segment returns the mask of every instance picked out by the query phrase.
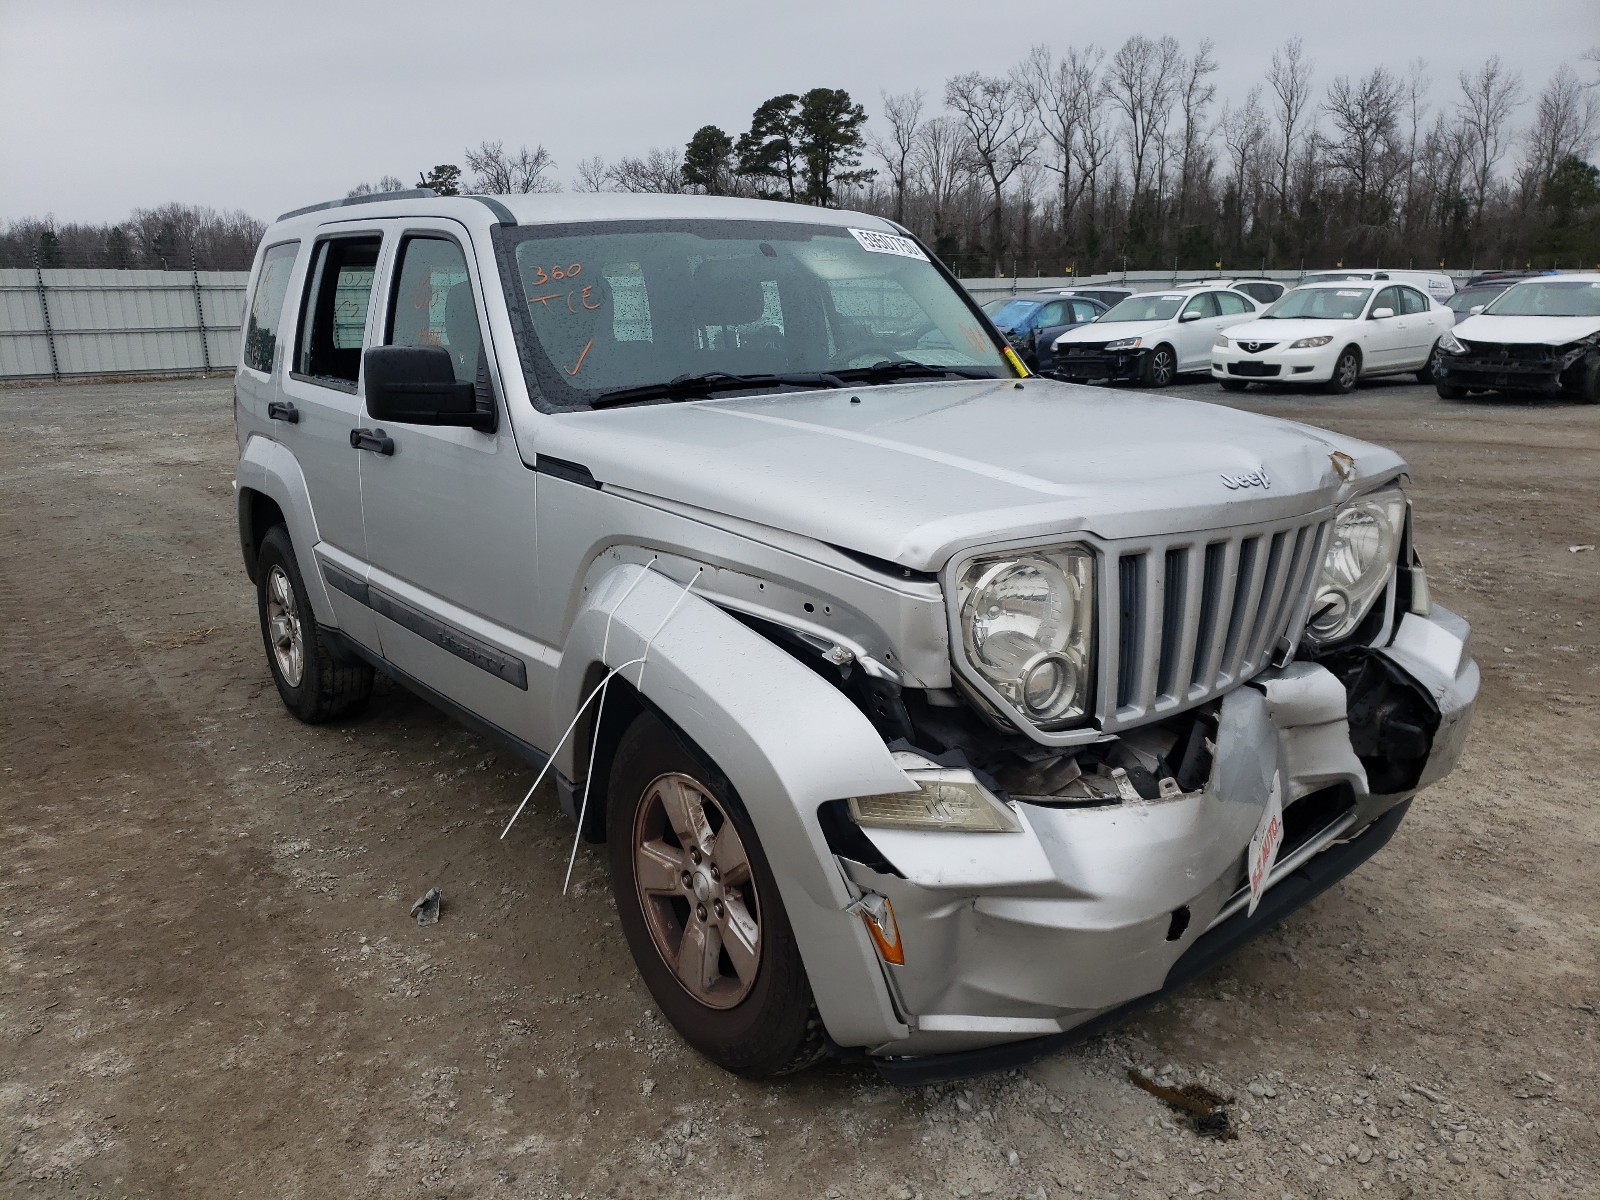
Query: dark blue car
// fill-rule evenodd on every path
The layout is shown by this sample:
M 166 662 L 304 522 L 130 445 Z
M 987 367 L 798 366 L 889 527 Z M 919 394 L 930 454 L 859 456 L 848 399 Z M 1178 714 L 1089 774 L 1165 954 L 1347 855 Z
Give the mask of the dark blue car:
M 1029 295 L 1007 296 L 988 301 L 981 306 L 1030 369 L 1041 372 L 1053 369 L 1053 342 L 1062 332 L 1093 321 L 1107 310 L 1107 306 L 1087 297 L 1039 293 Z

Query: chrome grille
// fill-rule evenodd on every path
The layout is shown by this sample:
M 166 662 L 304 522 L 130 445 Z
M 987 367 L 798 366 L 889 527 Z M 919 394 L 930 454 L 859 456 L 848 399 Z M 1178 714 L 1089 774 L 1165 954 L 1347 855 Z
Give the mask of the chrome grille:
M 1329 521 L 1322 515 L 1229 530 L 1188 534 L 1108 545 L 1101 639 L 1101 727 L 1109 732 L 1204 702 L 1268 667 L 1280 646 L 1292 646 L 1298 639 L 1316 570 L 1324 553 Z

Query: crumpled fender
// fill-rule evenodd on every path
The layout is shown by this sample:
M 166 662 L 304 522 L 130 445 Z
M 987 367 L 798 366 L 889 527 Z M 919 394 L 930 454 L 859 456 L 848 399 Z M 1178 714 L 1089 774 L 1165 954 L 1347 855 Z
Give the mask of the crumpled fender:
M 283 513 L 301 568 L 301 573 L 317 622 L 334 626 L 337 622 L 321 573 L 316 567 L 313 549 L 320 539 L 307 485 L 295 456 L 278 441 L 259 435 L 252 435 L 245 444 L 236 471 L 237 501 L 241 523 L 247 518 L 247 489 L 270 497 Z
M 591 667 L 602 662 L 613 668 L 647 658 L 618 672 L 712 758 L 737 790 L 759 834 L 801 951 L 822 1018 L 833 1040 L 843 1046 L 875 1045 L 905 1037 L 908 1031 L 895 1015 L 874 949 L 860 920 L 843 910 L 855 897 L 838 869 L 817 822 L 819 804 L 852 796 L 913 790 L 874 728 L 843 694 L 777 647 L 680 583 L 637 564 L 623 564 L 605 574 L 591 590 L 568 632 L 551 707 L 564 726 L 593 687 Z M 556 768 L 570 779 L 579 775 L 570 741 L 556 756 Z

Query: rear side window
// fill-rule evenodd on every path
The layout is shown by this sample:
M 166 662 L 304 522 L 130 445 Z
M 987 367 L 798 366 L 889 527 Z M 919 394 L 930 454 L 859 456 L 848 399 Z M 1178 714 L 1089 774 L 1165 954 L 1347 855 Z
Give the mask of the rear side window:
M 1428 311 L 1430 306 L 1428 301 L 1418 292 L 1410 288 L 1399 288 L 1402 305 L 1402 312 L 1408 314 L 1422 313 Z
M 270 373 L 272 369 L 284 302 L 299 243 L 291 242 L 271 247 L 266 251 L 250 306 L 244 341 L 243 365 L 255 371 Z
M 1251 311 L 1249 304 L 1240 296 L 1224 292 L 1214 293 L 1214 295 L 1222 315 L 1237 315 Z
M 412 347 L 441 347 L 450 353 L 457 382 L 475 383 L 483 339 L 466 260 L 458 244 L 448 238 L 410 237 L 403 244 L 390 311 L 388 344 Z
M 296 358 L 296 373 L 317 382 L 353 391 L 359 374 L 364 334 L 381 240 L 380 236 L 331 239 L 317 244 L 302 303 L 300 335 Z

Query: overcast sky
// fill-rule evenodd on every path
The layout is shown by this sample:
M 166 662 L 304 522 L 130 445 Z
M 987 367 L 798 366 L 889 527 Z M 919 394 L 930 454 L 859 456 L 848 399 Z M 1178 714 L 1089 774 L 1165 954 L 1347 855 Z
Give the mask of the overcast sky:
M 757 104 L 774 94 L 820 86 L 844 87 L 876 117 L 881 93 L 923 88 L 936 98 L 946 77 L 966 70 L 1003 71 L 1041 40 L 1056 48 L 1091 42 L 1113 49 L 1132 33 L 1175 35 L 1188 51 L 1205 35 L 1217 41 L 1219 97 L 1240 97 L 1261 78 L 1274 47 L 1298 33 L 1316 65 L 1315 85 L 1383 63 L 1400 72 L 1415 57 L 1426 58 L 1437 104 L 1450 101 L 1457 72 L 1497 53 L 1536 91 L 1561 61 L 1577 61 L 1600 37 L 1598 0 L 1340 0 L 1314 5 L 1285 0 L 1109 0 L 1005 4 L 954 0 L 879 5 L 868 0 L 792 0 L 770 4 L 716 0 L 587 0 L 578 4 L 395 0 L 370 6 L 334 0 L 0 0 L 0 222 L 52 212 L 60 222 L 120 220 L 133 208 L 176 200 L 270 216 L 391 173 L 413 184 L 419 171 L 441 162 L 463 163 L 462 148 L 486 138 L 548 147 L 568 188 L 580 158 L 639 154 L 653 146 L 682 146 L 697 127 L 712 122 L 737 136 Z

